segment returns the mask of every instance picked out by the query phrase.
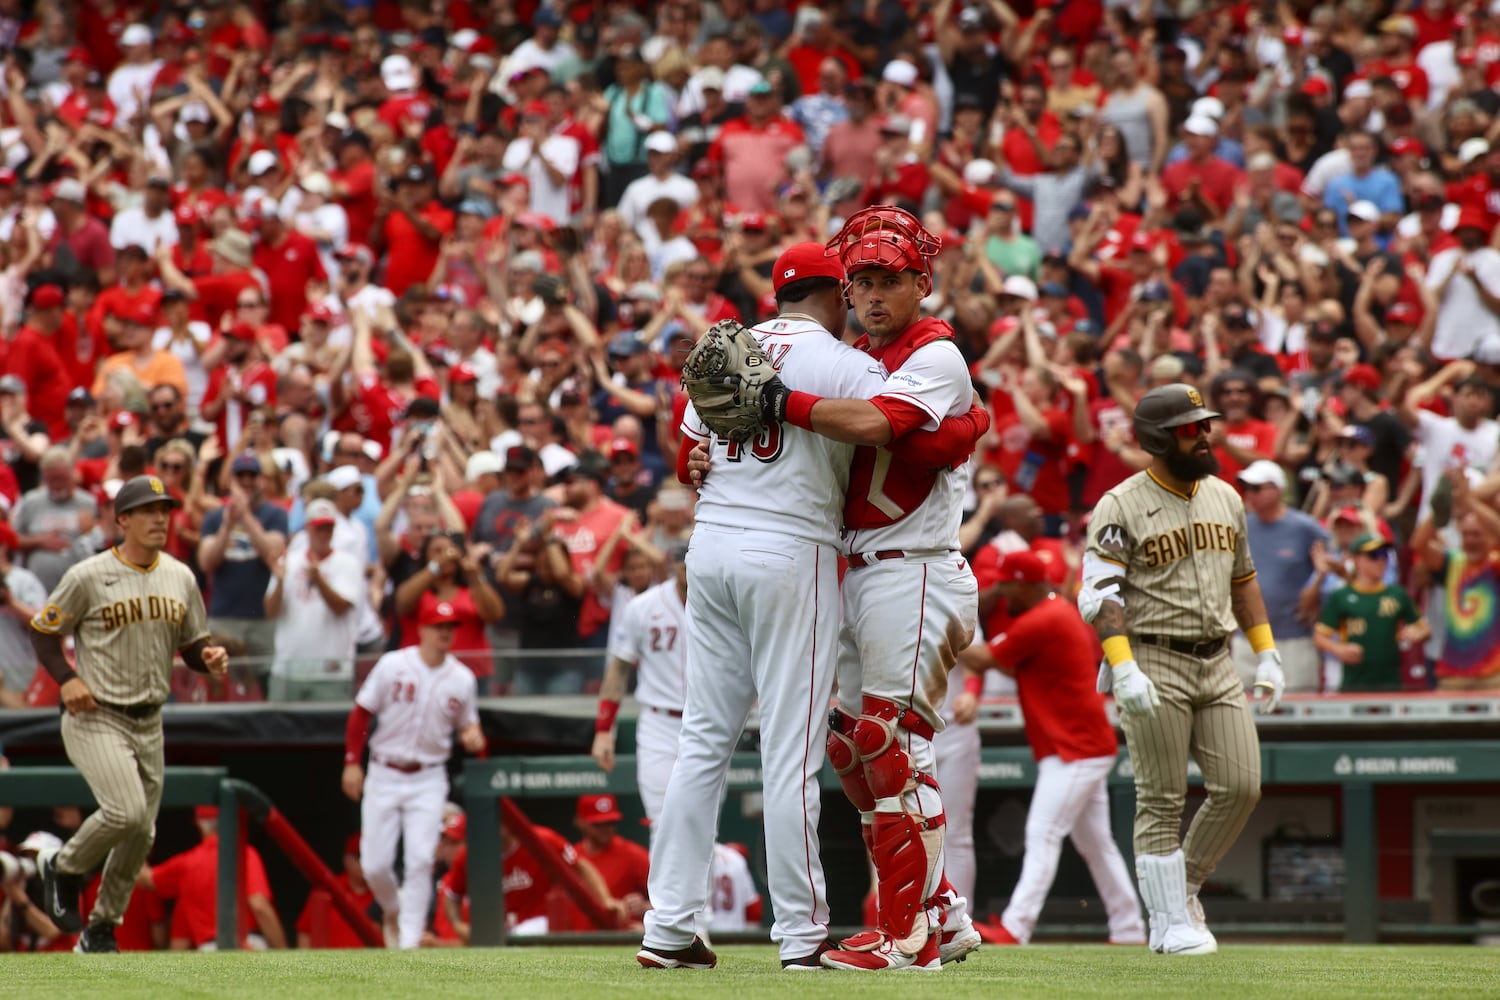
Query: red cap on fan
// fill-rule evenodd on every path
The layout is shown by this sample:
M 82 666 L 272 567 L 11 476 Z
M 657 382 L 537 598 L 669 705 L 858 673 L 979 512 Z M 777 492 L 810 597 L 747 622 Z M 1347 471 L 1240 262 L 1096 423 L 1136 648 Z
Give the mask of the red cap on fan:
M 778 292 L 787 285 L 803 279 L 819 277 L 831 278 L 841 282 L 846 278 L 841 260 L 827 256 L 824 244 L 813 242 L 802 242 L 789 247 L 776 260 L 772 277 L 774 290 Z
M 1046 567 L 1036 552 L 1026 549 L 1005 554 L 999 568 L 999 578 L 1002 583 L 1008 582 L 1029 584 L 1043 582 L 1046 578 Z

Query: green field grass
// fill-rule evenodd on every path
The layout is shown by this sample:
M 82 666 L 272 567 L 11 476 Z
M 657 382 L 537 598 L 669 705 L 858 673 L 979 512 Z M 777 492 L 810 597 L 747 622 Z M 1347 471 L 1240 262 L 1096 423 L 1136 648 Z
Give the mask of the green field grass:
M 985 948 L 963 963 L 934 974 L 781 973 L 773 949 L 762 945 L 719 948 L 719 968 L 706 972 L 646 972 L 635 965 L 632 948 L 589 947 L 366 952 L 205 953 L 104 956 L 49 955 L 0 957 L 0 998 L 26 998 L 264 998 L 292 997 L 391 1000 L 425 997 L 519 1000 L 646 998 L 653 1000 L 824 1000 L 842 993 L 852 1000 L 921 996 L 1005 998 L 1087 997 L 1216 1000 L 1327 998 L 1500 998 L 1500 950 L 1471 947 L 1383 946 L 1230 946 L 1214 957 L 1166 959 L 1141 948 L 1052 945 L 1021 948 Z

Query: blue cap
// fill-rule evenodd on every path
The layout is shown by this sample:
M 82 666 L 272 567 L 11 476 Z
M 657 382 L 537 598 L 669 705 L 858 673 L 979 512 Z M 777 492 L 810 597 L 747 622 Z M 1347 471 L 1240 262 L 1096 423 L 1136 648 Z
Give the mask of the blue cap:
M 1063 286 L 1056 282 L 1047 282 L 1042 284 L 1039 290 L 1042 296 L 1047 296 L 1067 298 L 1069 294 L 1068 290 Z
M 255 454 L 245 453 L 234 459 L 231 468 L 232 473 L 237 474 L 243 472 L 253 472 L 259 474 L 263 471 L 260 460 Z

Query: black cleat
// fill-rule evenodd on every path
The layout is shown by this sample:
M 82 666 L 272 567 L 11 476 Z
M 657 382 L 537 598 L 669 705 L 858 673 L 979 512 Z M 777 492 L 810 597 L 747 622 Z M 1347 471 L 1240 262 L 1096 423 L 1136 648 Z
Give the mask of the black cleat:
M 43 903 L 46 914 L 62 933 L 74 934 L 83 930 L 83 920 L 80 908 L 80 901 L 83 880 L 81 876 L 68 875 L 58 872 L 55 865 L 55 850 L 38 856 L 38 869 L 43 881 Z
M 648 969 L 713 969 L 718 962 L 715 953 L 704 944 L 701 939 L 695 936 L 691 944 L 685 948 L 673 950 L 660 950 L 642 946 L 636 957 L 642 967 Z
M 90 954 L 118 953 L 119 949 L 115 937 L 115 925 L 111 923 L 92 923 L 82 932 L 74 949 L 75 953 Z
M 821 962 L 821 958 L 824 953 L 833 949 L 825 939 L 814 952 L 799 958 L 781 960 L 781 966 L 784 971 L 792 971 L 796 972 L 821 970 L 825 968 Z

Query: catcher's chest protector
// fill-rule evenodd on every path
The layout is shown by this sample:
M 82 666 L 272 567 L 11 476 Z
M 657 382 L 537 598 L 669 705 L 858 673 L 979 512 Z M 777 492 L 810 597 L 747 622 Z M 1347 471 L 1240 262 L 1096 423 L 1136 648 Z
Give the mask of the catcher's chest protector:
M 941 470 L 893 463 L 891 454 L 883 448 L 861 446 L 855 449 L 844 512 L 845 527 L 851 529 L 872 529 L 894 524 L 918 508 L 930 493 Z M 855 345 L 881 361 L 889 372 L 897 371 L 918 349 L 936 341 L 952 339 L 954 335 L 950 324 L 929 318 L 916 323 L 896 342 L 879 349 L 870 348 L 867 337 L 862 337 Z

